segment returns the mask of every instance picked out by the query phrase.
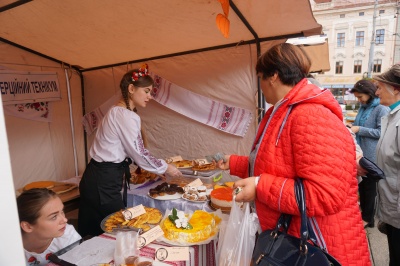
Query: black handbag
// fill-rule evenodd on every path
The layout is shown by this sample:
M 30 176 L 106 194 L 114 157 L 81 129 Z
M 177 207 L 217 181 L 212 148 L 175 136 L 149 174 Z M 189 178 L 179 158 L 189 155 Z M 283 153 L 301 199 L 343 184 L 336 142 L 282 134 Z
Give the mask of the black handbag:
M 363 177 L 363 179 L 368 179 L 374 181 L 378 181 L 385 178 L 385 175 L 383 171 L 373 162 L 365 157 L 362 157 L 359 161 L 359 165 L 367 171 L 366 177 Z
M 295 266 L 297 265 L 308 266 L 312 265 L 319 266 L 331 265 L 338 266 L 342 265 L 337 260 L 326 252 L 323 247 L 317 246 L 317 238 L 315 233 L 306 216 L 306 207 L 304 186 L 301 179 L 296 179 L 295 184 L 295 190 L 296 200 L 299 207 L 301 219 L 300 232 L 300 238 L 287 234 L 291 219 L 291 215 L 283 214 L 279 218 L 275 229 L 263 231 L 258 238 L 252 256 L 252 265 L 264 266 L 271 265 L 276 266 L 280 265 Z M 308 240 L 312 242 L 311 244 Z

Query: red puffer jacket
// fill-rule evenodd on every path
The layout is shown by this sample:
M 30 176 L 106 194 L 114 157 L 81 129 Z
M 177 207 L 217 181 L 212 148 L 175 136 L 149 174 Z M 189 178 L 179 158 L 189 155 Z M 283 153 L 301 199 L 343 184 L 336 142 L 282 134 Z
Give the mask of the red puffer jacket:
M 343 265 L 371 265 L 367 241 L 357 200 L 357 190 L 355 148 L 351 135 L 342 122 L 342 112 L 340 107 L 329 90 L 322 90 L 314 85 L 309 84 L 305 78 L 293 88 L 285 97 L 274 112 L 272 106 L 260 124 L 253 149 L 259 143 L 258 149 L 254 165 L 254 176 L 260 176 L 256 194 L 256 206 L 262 230 L 274 228 L 281 213 L 299 215 L 294 193 L 294 177 L 303 177 L 306 192 L 307 214 L 311 217 L 315 217 L 326 243 L 329 253 L 333 256 Z M 230 159 L 230 170 L 231 174 L 244 178 L 248 176 L 249 166 L 249 157 L 232 155 Z M 289 233 L 299 236 L 299 217 L 293 217 Z

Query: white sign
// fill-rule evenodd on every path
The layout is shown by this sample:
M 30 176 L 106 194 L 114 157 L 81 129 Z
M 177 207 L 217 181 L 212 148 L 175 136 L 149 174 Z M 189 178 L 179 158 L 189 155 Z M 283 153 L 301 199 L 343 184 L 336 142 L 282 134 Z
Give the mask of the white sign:
M 23 103 L 27 103 L 47 101 L 55 101 L 61 99 L 61 93 L 57 73 L 55 72 L 36 72 L 16 71 L 4 70 L 0 72 L 0 90 L 3 104 L 5 105 Z

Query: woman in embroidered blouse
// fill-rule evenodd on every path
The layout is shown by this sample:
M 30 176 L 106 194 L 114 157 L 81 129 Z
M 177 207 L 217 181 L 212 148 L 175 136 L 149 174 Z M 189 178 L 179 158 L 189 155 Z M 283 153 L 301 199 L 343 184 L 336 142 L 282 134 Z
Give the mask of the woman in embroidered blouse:
M 359 80 L 350 91 L 358 100 L 361 104 L 356 117 L 354 123 L 349 125 L 352 132 L 356 134 L 356 139 L 363 152 L 363 156 L 376 163 L 376 146 L 380 137 L 381 131 L 381 118 L 389 113 L 389 108 L 381 105 L 379 99 L 375 94 L 377 88 L 370 80 Z M 359 184 L 360 205 L 362 212 L 362 217 L 365 227 L 374 227 L 374 220 L 376 205 L 376 195 L 377 181 L 362 177 Z
M 48 256 L 77 241 L 81 238 L 72 225 L 67 224 L 67 220 L 63 211 L 64 206 L 61 200 L 53 191 L 43 188 L 41 189 L 33 189 L 23 192 L 17 199 L 17 204 L 25 256 L 28 265 L 46 265 L 48 262 Z
M 376 94 L 380 99 L 381 104 L 389 107 L 390 111 L 388 115 L 382 118 L 382 133 L 377 145 L 376 156 L 377 160 L 377 164 L 383 171 L 385 175 L 385 179 L 378 181 L 378 201 L 377 216 L 380 221 L 386 223 L 387 236 L 389 248 L 390 266 L 400 265 L 400 172 L 400 81 L 400 65 L 398 63 L 383 74 L 373 77 L 377 83 L 377 89 Z
M 174 166 L 154 157 L 144 146 L 141 131 L 141 121 L 136 112 L 136 107 L 145 107 L 152 98 L 151 94 L 154 82 L 148 74 L 148 68 L 146 64 L 142 68 L 129 71 L 121 79 L 120 86 L 122 97 L 119 102 L 108 111 L 97 130 L 96 135 L 90 150 L 91 160 L 84 173 L 79 187 L 80 191 L 80 203 L 78 225 L 78 231 L 82 236 L 91 235 L 98 235 L 102 233 L 100 225 L 103 218 L 112 213 L 123 209 L 127 204 L 127 190 L 130 176 L 129 165 L 132 161 L 141 168 L 152 173 L 174 177 L 181 176 L 181 172 Z M 124 183 L 123 197 L 120 195 Z

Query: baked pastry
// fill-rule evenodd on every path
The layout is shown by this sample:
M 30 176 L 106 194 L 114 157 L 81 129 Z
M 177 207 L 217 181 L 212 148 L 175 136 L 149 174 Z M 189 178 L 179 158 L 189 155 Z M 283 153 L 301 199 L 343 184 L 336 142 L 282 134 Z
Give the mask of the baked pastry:
M 210 196 L 211 202 L 211 206 L 217 209 L 220 209 L 224 211 L 230 211 L 231 208 L 233 203 L 233 189 L 229 187 L 223 187 L 212 190 Z
M 193 162 L 190 160 L 182 160 L 180 161 L 172 162 L 172 164 L 173 164 L 178 168 L 189 168 L 193 166 Z
M 218 232 L 219 228 L 219 224 L 221 220 L 217 215 L 200 210 L 196 210 L 190 218 L 186 213 L 186 215 L 189 219 L 189 223 L 192 225 L 193 229 L 187 229 L 177 228 L 171 220 L 167 218 L 162 222 L 161 227 L 164 232 L 164 237 L 170 240 L 177 241 L 181 243 L 194 243 L 198 242 L 203 241 L 213 236 Z
M 107 232 L 111 232 L 115 229 L 118 228 L 131 227 L 140 228 L 144 231 L 148 231 L 151 227 L 150 225 L 158 224 L 162 218 L 162 213 L 158 209 L 149 207 L 144 207 L 146 213 L 143 214 L 130 220 L 125 220 L 125 219 L 122 213 L 122 210 L 111 215 L 102 225 L 102 229 Z
M 51 181 L 37 181 L 28 184 L 23 187 L 23 190 L 29 190 L 35 188 L 45 188 L 50 189 L 55 186 L 55 182 Z
M 214 163 L 209 164 L 197 165 L 196 165 L 192 167 L 192 170 L 195 171 L 204 171 L 215 170 L 216 168 L 216 164 Z
M 197 190 L 199 193 L 204 192 L 206 192 L 206 187 L 204 186 L 199 186 L 198 185 Z

